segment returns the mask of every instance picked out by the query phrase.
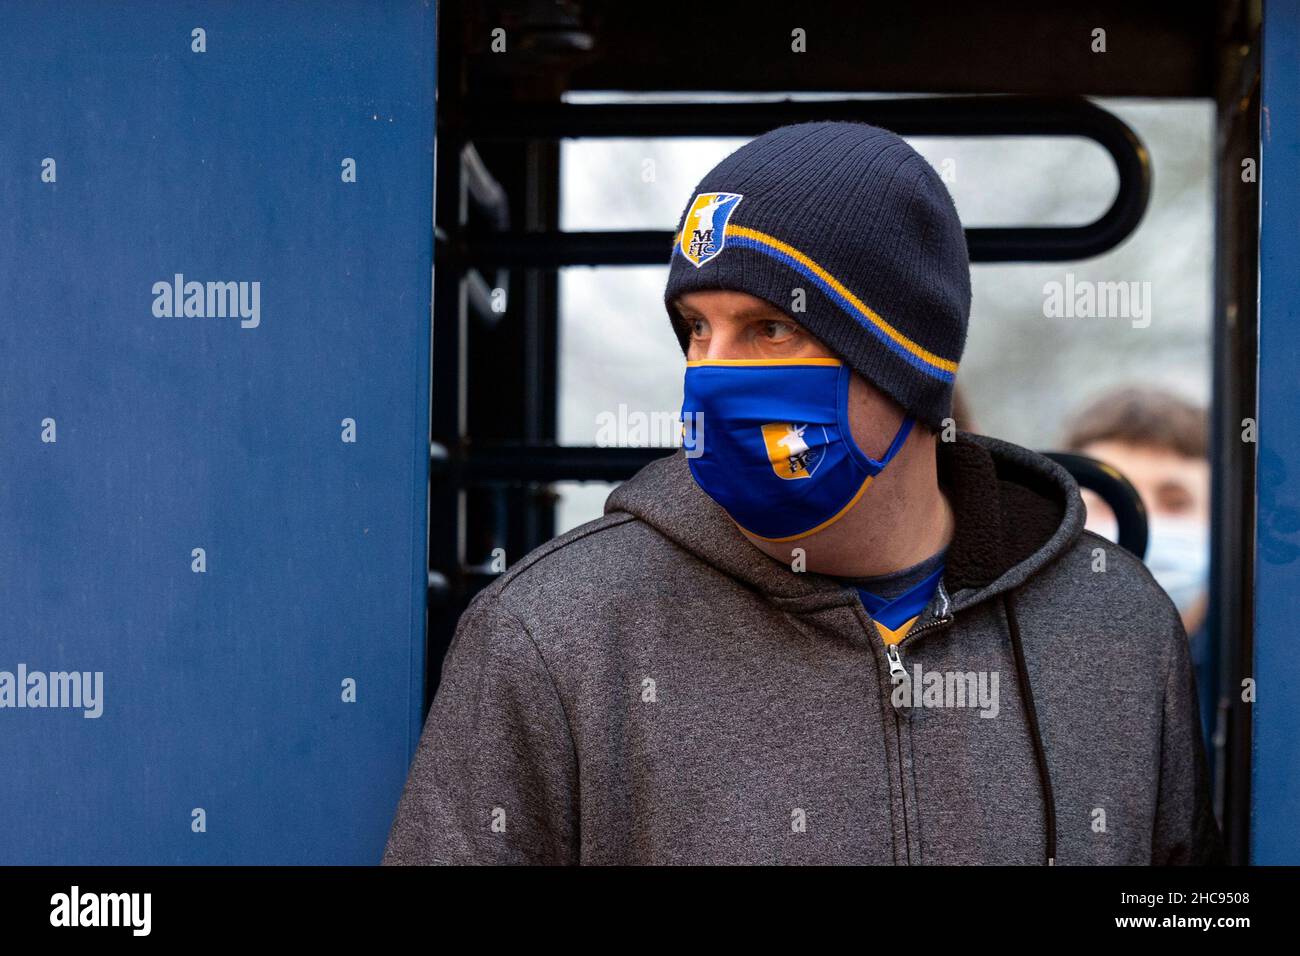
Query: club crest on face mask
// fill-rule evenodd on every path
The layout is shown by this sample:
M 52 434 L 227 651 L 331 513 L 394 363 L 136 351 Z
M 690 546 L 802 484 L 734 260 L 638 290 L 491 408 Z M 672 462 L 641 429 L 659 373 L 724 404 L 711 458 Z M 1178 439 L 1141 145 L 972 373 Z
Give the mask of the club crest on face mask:
M 809 427 L 807 423 L 799 425 L 791 423 L 770 423 L 762 426 L 762 432 L 768 456 L 775 474 L 785 480 L 808 479 L 813 475 L 825 457 L 824 446 L 830 443 L 824 427 L 814 426 L 814 439 L 820 437 L 822 441 L 818 447 L 810 447 L 803 437 Z
M 885 456 L 879 462 L 862 452 L 849 429 L 848 392 L 853 370 L 836 358 L 784 360 L 720 360 L 687 362 L 682 411 L 684 449 L 694 480 L 745 532 L 770 541 L 787 541 L 805 537 L 832 525 L 855 505 L 875 477 L 904 445 L 914 420 L 905 416 Z

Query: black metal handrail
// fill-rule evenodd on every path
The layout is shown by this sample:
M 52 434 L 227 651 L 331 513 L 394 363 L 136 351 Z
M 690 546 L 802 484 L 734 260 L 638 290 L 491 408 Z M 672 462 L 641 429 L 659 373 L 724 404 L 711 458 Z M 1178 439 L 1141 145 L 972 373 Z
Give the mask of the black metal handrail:
M 1105 501 L 1115 515 L 1118 529 L 1119 544 L 1142 560 L 1145 556 L 1149 532 L 1148 521 L 1145 508 L 1136 489 L 1120 472 L 1111 466 L 1090 457 L 1073 453 L 1057 452 L 1043 452 L 1045 456 L 1055 461 L 1067 470 L 1081 487 L 1093 491 Z
M 1077 226 L 971 227 L 965 233 L 973 262 L 1060 261 L 1084 259 L 1104 253 L 1123 242 L 1136 229 L 1149 203 L 1151 184 L 1150 156 L 1132 129 L 1117 117 L 1084 99 L 1001 96 L 963 96 L 821 101 L 811 100 L 750 103 L 499 105 L 483 116 L 466 117 L 460 132 L 473 142 L 608 137 L 756 136 L 778 125 L 817 120 L 867 121 L 906 136 L 1075 136 L 1090 139 L 1106 150 L 1115 165 L 1119 186 L 1110 207 L 1094 222 Z M 600 232 L 505 232 L 461 236 L 437 243 L 436 254 L 444 264 L 503 265 L 550 268 L 579 265 L 666 264 L 673 237 L 668 229 Z

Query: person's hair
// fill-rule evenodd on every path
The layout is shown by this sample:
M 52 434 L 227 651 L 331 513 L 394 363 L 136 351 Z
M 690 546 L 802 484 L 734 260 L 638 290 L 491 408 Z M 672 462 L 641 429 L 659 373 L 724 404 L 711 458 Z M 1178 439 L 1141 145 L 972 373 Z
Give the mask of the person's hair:
M 1208 454 L 1208 421 L 1204 410 L 1167 391 L 1155 388 L 1125 387 L 1104 394 L 1091 402 L 1068 420 L 1065 435 L 1065 450 L 1076 452 L 1095 442 L 1112 442 L 1165 449 L 1187 458 L 1205 458 Z

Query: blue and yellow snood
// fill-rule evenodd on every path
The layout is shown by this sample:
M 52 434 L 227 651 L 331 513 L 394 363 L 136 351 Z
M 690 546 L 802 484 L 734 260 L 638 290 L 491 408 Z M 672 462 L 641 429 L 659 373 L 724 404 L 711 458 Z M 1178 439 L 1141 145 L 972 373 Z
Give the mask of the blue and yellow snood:
M 907 415 L 883 458 L 879 462 L 864 454 L 852 437 L 848 415 L 848 397 L 852 368 L 836 358 L 775 360 L 710 360 L 687 362 L 682 410 L 683 444 L 695 482 L 743 529 L 756 537 L 778 542 L 799 539 L 824 529 L 848 512 L 905 442 L 915 419 Z

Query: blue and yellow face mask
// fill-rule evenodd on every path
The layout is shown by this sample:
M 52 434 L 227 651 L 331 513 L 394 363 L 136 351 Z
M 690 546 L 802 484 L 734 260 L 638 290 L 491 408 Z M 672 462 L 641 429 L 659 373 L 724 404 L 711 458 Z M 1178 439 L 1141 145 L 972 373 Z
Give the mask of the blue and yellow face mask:
M 824 529 L 848 512 L 905 442 L 915 419 L 906 416 L 882 460 L 868 457 L 854 441 L 849 425 L 848 398 L 852 368 L 835 358 L 768 360 L 708 360 L 687 362 L 682 411 L 683 443 L 695 482 L 745 531 L 774 543 L 799 539 Z

